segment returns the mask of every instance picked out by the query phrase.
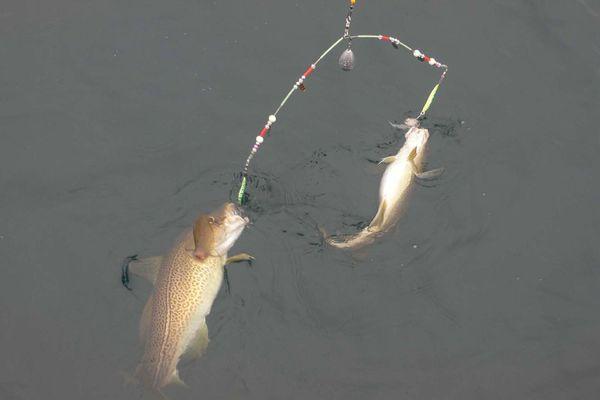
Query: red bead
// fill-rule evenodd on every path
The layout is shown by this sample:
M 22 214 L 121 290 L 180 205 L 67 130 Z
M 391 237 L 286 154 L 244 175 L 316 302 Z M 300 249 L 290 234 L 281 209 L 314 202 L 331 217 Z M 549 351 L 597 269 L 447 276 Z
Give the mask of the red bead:
M 303 75 L 305 78 L 309 76 L 314 70 L 314 69 L 311 64 L 311 66 L 305 71 L 305 73 Z

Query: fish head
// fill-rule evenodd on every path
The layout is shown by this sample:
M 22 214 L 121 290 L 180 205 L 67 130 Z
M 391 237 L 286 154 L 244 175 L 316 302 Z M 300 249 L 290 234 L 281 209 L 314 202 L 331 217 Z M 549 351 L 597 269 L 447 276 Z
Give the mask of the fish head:
M 193 254 L 197 259 L 203 259 L 208 256 L 221 256 L 226 254 L 236 241 L 249 221 L 242 208 L 234 203 L 228 202 L 218 209 L 209 214 L 203 214 L 198 217 L 194 225 L 193 233 L 195 246 Z
M 419 128 L 420 126 L 420 121 L 416 118 L 406 118 L 404 122 L 401 126 L 405 128 L 406 129 L 415 128 Z
M 409 149 L 409 154 L 414 150 L 418 156 L 419 155 L 422 154 L 426 144 L 429 138 L 429 133 L 427 129 L 416 127 L 412 127 L 405 135 L 405 145 L 402 147 Z

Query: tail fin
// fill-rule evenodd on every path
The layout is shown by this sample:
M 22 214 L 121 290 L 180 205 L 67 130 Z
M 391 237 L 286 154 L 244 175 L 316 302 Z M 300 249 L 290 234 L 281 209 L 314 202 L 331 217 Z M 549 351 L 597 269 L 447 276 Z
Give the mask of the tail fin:
M 319 227 L 319 229 L 326 243 L 333 247 L 344 249 L 356 249 L 373 243 L 379 231 L 374 230 L 369 227 L 364 228 L 363 230 L 356 234 L 352 235 L 344 235 L 342 239 L 340 240 L 329 235 L 326 232 L 323 228 Z
M 148 363 L 142 362 L 138 364 L 133 377 L 150 397 L 153 400 L 171 400 L 164 393 L 162 389 L 167 386 L 170 385 L 178 386 L 188 388 L 188 387 L 181 379 L 176 368 L 173 371 L 165 381 L 163 380 L 155 381 L 152 373 L 153 369 L 148 369 Z
M 159 389 L 146 384 L 139 378 L 139 365 L 134 374 L 120 370 L 120 374 L 123 378 L 126 386 L 132 385 L 137 386 L 141 389 L 153 400 L 171 400 Z

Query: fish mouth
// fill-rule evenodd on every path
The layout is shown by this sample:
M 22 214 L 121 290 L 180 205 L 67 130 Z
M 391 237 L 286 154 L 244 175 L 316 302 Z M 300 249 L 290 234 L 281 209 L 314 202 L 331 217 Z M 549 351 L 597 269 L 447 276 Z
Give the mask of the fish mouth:
M 250 220 L 246 213 L 246 212 L 242 206 L 234 204 L 232 204 L 232 214 L 240 218 L 247 224 L 251 221 Z
M 241 206 L 236 204 L 232 202 L 227 202 L 229 203 L 225 203 L 221 210 L 218 214 L 219 215 L 230 223 L 237 225 L 240 224 L 247 225 L 250 221 L 245 211 Z

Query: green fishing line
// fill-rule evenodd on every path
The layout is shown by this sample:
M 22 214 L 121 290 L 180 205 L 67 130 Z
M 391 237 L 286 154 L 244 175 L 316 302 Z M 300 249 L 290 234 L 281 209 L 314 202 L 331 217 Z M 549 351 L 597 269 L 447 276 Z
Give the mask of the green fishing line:
M 242 177 L 242 181 L 238 195 L 238 203 L 243 206 L 243 202 L 246 188 L 247 184 L 247 178 L 245 175 Z

